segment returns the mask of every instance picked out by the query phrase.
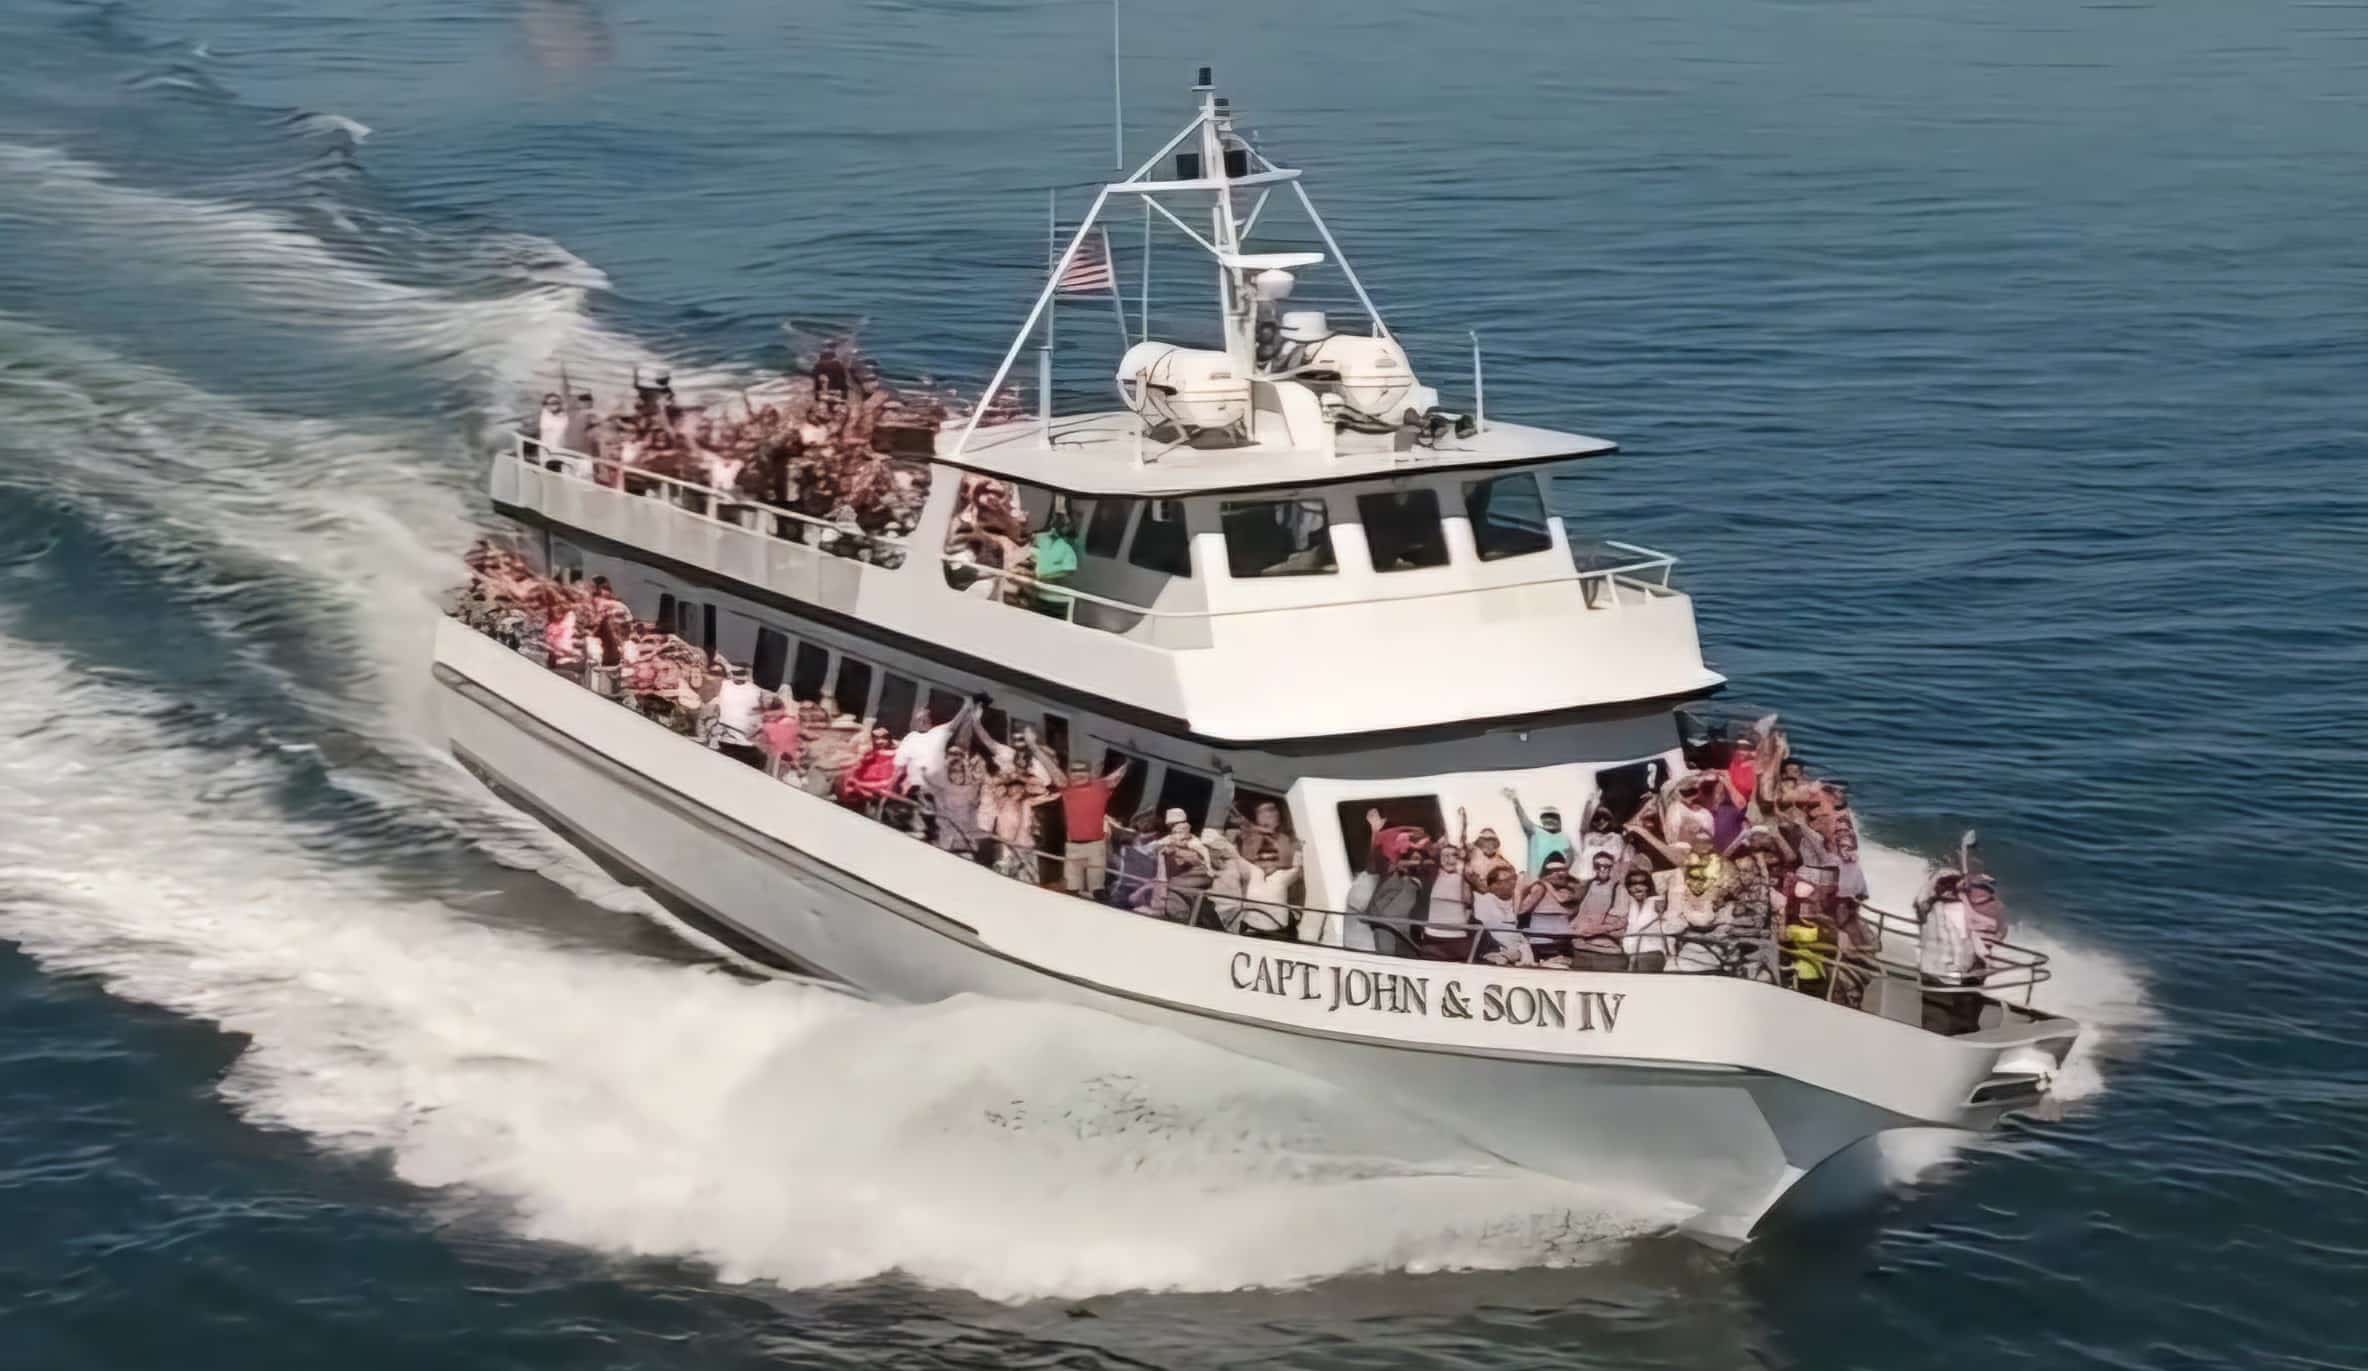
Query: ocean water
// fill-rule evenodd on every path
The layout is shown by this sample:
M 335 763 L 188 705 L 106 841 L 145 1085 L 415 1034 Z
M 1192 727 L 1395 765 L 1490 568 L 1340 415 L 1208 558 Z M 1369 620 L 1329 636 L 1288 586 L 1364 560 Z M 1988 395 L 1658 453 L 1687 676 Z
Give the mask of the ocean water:
M 1974 825 L 2032 937 L 2060 958 L 2053 1002 L 2090 1023 L 2062 1118 L 1916 1158 L 1875 1212 L 1719 1257 L 1675 1237 L 1654 1201 L 1512 1173 L 1376 1112 L 1352 1092 L 1077 1011 L 977 1000 L 898 1008 L 746 973 L 487 798 L 439 755 L 425 705 L 432 598 L 479 524 L 485 438 L 558 374 L 613 387 L 637 363 L 733 382 L 848 328 L 900 373 L 982 379 L 1036 284 L 1048 186 L 1070 215 L 1111 160 L 1108 6 L 1019 0 L 90 3 L 0 0 L 0 1362 L 1 1367 L 351 1366 L 2280 1367 L 2368 1365 L 2368 1010 L 2352 928 L 2368 873 L 2368 709 L 2368 6 L 1807 1 L 1126 8 L 1127 146 L 1145 154 L 1184 113 L 1192 66 L 1208 61 L 1273 153 L 1294 162 L 1426 373 L 1461 395 L 1470 329 L 1484 339 L 1490 411 L 1617 437 L 1626 450 L 1565 480 L 1556 497 L 1586 531 L 1674 550 L 1735 705 L 1783 711 L 1811 761 L 1854 782 L 1894 890 Z M 1070 308 L 1065 387 L 1096 385 L 1102 313 Z M 1178 319 L 1192 279 L 1160 258 L 1154 314 Z

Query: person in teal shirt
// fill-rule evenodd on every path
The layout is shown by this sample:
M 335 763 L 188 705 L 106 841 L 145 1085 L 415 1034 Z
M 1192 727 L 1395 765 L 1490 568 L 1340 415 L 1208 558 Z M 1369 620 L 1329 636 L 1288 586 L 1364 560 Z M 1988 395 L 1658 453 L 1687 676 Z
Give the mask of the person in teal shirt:
M 1066 617 L 1074 597 L 1059 587 L 1075 573 L 1079 564 L 1079 550 L 1073 521 L 1065 510 L 1053 512 L 1045 526 L 1032 540 L 1035 585 L 1034 600 L 1039 611 L 1057 617 Z
M 1526 874 L 1534 878 L 1540 873 L 1547 858 L 1557 853 L 1569 857 L 1573 849 L 1571 837 L 1563 828 L 1559 809 L 1551 804 L 1542 808 L 1534 822 L 1523 806 L 1516 791 L 1508 787 L 1502 792 L 1513 803 L 1517 817 L 1527 837 Z

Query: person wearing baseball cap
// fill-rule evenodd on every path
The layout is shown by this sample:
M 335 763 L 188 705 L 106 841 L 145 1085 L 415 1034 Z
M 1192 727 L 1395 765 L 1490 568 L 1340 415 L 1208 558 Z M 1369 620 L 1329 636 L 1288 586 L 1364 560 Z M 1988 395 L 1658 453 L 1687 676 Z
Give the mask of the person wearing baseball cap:
M 1558 807 L 1550 804 L 1542 808 L 1533 822 L 1514 788 L 1505 787 L 1502 794 L 1513 804 L 1516 816 L 1527 838 L 1525 873 L 1533 878 L 1541 873 L 1545 861 L 1549 856 L 1560 854 L 1568 861 L 1573 851 L 1571 837 L 1563 827 L 1561 814 Z

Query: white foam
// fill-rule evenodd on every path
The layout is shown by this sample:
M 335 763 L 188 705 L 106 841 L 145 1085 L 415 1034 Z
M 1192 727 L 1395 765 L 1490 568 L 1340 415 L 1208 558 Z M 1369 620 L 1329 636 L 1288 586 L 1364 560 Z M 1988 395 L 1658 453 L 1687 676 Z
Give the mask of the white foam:
M 2082 1033 L 2058 1073 L 2054 1089 L 2057 1099 L 2069 1103 L 2099 1095 L 2108 1087 L 2100 1064 L 2127 1047 L 2160 1021 L 2135 967 L 2118 955 L 2048 928 L 2044 911 L 2045 891 L 2009 891 L 2010 941 L 2048 955 L 2051 977 L 2035 989 L 2031 1002 L 2039 1008 L 2080 1022 Z M 1869 842 L 1862 847 L 1862 862 L 1875 905 L 1898 912 L 1907 912 L 1936 864 L 1922 856 Z M 1900 951 L 1901 959 L 1913 959 L 1913 947 Z
M 106 168 L 49 148 L 0 141 L 0 186 L 7 187 L 9 218 L 28 232 L 62 235 L 108 248 L 117 274 L 154 273 L 171 289 L 231 289 L 259 314 L 284 316 L 293 327 L 333 329 L 366 348 L 403 357 L 478 389 L 481 401 L 496 414 L 516 413 L 520 399 L 555 383 L 559 361 L 570 362 L 572 378 L 612 389 L 663 360 L 634 340 L 594 322 L 587 311 L 588 293 L 607 288 L 606 276 L 550 241 L 503 234 L 478 241 L 476 256 L 454 267 L 523 281 L 522 288 L 488 296 L 451 293 L 390 281 L 334 250 L 285 214 L 255 205 L 134 186 L 115 179 Z M 677 369 L 677 387 L 691 393 L 735 384 L 732 374 Z M 352 124 L 333 114 L 305 118 Z
M 384 1154 L 400 1177 L 506 1211 L 524 1232 L 612 1251 L 704 1257 L 730 1276 L 812 1286 L 894 1272 L 999 1298 L 1288 1285 L 1351 1271 L 1587 1261 L 1610 1239 L 1666 1224 L 1667 1212 L 1501 1167 L 1300 1077 L 1082 1010 L 968 998 L 917 1008 L 884 1008 L 811 987 L 554 944 L 397 894 L 271 806 L 278 758 L 206 756 L 130 727 L 164 700 L 87 674 L 27 643 L 0 644 L 0 725 L 22 744 L 0 754 L 0 877 L 18 897 L 0 909 L 0 930 L 48 967 L 100 976 L 113 992 L 209 1020 L 251 1040 L 222 1089 L 249 1116 L 350 1152 Z

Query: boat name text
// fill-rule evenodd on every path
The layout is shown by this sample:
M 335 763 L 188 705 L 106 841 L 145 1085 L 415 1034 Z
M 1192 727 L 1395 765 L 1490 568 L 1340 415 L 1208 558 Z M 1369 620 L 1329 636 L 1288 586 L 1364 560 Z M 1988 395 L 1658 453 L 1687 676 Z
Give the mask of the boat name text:
M 1625 993 L 1509 985 L 1482 981 L 1475 992 L 1463 978 L 1422 976 L 1354 967 L 1324 966 L 1310 961 L 1245 952 L 1233 953 L 1228 974 L 1235 990 L 1322 1003 L 1327 1013 L 1355 1010 L 1457 1019 L 1580 1032 L 1614 1031 Z

